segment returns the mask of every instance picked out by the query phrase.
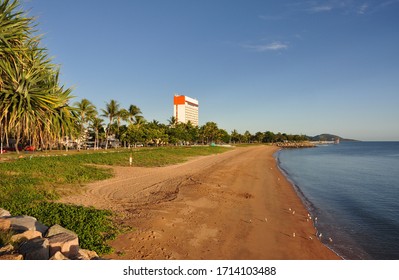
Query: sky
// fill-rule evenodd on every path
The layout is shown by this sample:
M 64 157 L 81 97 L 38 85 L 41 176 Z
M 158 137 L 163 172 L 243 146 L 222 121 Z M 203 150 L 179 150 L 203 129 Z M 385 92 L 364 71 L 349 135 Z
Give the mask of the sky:
M 173 114 L 173 94 L 183 94 L 199 100 L 199 118 L 200 126 L 211 120 L 230 133 L 234 129 L 243 134 L 247 130 L 252 133 L 268 131 L 315 136 L 322 133 L 331 133 L 342 137 L 363 140 L 399 140 L 399 0 L 377 0 L 286 1 L 276 0 L 116 0 L 112 1 L 96 0 L 21 0 L 22 8 L 36 18 L 38 34 L 43 34 L 42 44 L 60 67 L 62 85 L 73 88 L 74 102 L 86 97 L 99 109 L 113 98 L 126 108 L 133 104 L 141 108 L 145 119 L 166 123 Z

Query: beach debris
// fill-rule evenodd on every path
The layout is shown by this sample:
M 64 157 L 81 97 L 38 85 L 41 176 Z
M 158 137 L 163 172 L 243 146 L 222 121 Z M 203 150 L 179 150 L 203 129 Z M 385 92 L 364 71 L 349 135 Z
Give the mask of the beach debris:
M 309 219 L 306 219 L 306 222 L 309 222 Z
M 331 237 L 329 238 L 329 242 L 331 242 L 332 244 L 333 241 Z
M 292 214 L 295 215 L 295 211 L 293 211 Z
M 319 218 L 315 217 L 314 221 L 316 222 L 314 223 L 317 223 L 317 219 Z
M 287 209 L 291 212 L 293 210 L 290 208 Z
M 252 223 L 252 221 L 253 220 L 249 219 L 249 223 Z
M 268 219 L 267 218 L 263 219 L 266 221 L 264 222 L 268 222 Z
M 291 235 L 294 237 L 296 236 L 295 232 Z
M 313 240 L 312 236 L 309 236 L 309 239 L 312 240 Z

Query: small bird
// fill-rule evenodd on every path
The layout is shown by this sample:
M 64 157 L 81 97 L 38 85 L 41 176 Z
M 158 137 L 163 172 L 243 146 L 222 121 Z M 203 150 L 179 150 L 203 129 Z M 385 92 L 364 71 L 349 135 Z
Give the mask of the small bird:
M 320 240 L 322 236 L 322 233 L 320 233 L 318 237 L 319 237 Z
M 312 236 L 309 236 L 309 239 L 312 240 L 313 240 Z
M 330 236 L 329 241 L 332 242 L 333 242 L 332 238 Z

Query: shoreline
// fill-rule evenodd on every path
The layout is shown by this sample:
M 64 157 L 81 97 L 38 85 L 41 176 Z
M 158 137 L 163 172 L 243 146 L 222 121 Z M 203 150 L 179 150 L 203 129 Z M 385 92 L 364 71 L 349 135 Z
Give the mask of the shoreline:
M 299 185 L 296 184 L 290 177 L 288 171 L 281 167 L 280 163 L 279 154 L 283 149 L 284 148 L 280 148 L 272 155 L 275 159 L 278 168 L 283 175 L 290 184 L 301 200 L 304 206 L 307 210 L 313 216 L 315 216 L 314 211 L 315 213 L 315 207 L 313 204 L 306 196 L 302 191 Z M 331 246 L 326 242 L 320 241 L 326 247 L 333 252 L 340 258 L 345 261 L 345 258 Z M 313 220 L 313 225 L 317 233 L 318 232 L 319 232 L 318 228 Z
M 119 223 L 136 229 L 120 235 L 109 244 L 115 248 L 115 252 L 103 257 L 107 259 L 139 259 L 168 260 L 204 259 L 211 260 L 221 259 L 306 260 L 337 260 L 341 258 L 316 238 L 316 230 L 308 218 L 308 212 L 302 201 L 283 173 L 279 170 L 278 165 L 273 155 L 279 148 L 270 146 L 239 147 L 221 154 L 191 159 L 185 163 L 172 166 L 154 168 L 122 167 L 114 167 L 115 178 L 89 184 L 85 193 L 64 198 L 60 201 L 113 210 L 117 213 Z

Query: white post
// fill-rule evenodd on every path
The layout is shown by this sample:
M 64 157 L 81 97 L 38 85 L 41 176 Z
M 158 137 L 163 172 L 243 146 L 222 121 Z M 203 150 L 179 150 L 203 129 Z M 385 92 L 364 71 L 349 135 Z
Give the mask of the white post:
M 132 166 L 132 154 L 130 154 L 129 161 L 130 166 Z

